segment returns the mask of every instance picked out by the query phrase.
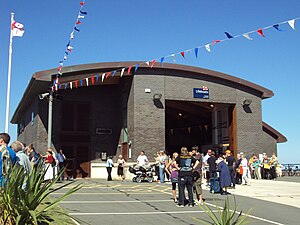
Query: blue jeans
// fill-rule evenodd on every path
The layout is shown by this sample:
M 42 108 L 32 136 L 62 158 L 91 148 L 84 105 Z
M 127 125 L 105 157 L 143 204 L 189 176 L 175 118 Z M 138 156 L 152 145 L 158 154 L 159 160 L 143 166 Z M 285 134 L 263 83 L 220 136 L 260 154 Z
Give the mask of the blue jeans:
M 165 167 L 163 167 L 159 166 L 159 173 L 160 183 L 164 183 L 165 181 Z
M 216 172 L 210 171 L 210 192 L 214 191 L 215 189 L 216 183 L 216 179 L 217 175 Z
M 178 185 L 179 195 L 178 204 L 180 205 L 184 205 L 185 197 L 184 191 L 186 186 L 188 193 L 188 198 L 189 204 L 193 204 L 194 200 L 193 199 L 193 177 L 191 176 L 186 176 L 180 177 L 179 175 L 178 180 Z

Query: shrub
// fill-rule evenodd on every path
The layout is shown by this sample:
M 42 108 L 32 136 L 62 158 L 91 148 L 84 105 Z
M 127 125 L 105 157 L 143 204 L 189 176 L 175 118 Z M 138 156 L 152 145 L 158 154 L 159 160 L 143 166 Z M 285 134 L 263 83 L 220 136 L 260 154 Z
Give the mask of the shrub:
M 59 187 L 54 188 L 54 184 L 56 183 L 63 171 L 62 171 L 53 179 L 48 181 L 44 181 L 45 170 L 40 166 L 35 169 L 32 169 L 30 173 L 26 174 L 22 166 L 16 165 L 11 170 L 9 174 L 5 179 L 5 187 L 0 192 L 0 224 L 14 225 L 15 224 L 27 224 L 31 225 L 48 224 L 54 220 L 50 215 L 53 212 L 70 217 L 70 216 L 62 211 L 55 208 L 57 204 L 82 187 L 82 184 L 79 184 L 69 190 L 62 196 L 52 201 L 49 199 L 49 195 L 72 183 L 65 184 Z M 58 220 L 56 224 L 60 224 Z

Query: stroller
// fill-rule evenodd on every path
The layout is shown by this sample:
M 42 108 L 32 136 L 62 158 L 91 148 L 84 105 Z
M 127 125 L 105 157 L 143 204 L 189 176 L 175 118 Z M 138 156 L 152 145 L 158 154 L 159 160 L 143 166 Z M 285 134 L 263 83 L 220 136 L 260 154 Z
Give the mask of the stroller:
M 155 171 L 155 165 L 151 165 L 139 166 L 135 164 L 129 167 L 129 172 L 136 175 L 136 176 L 132 178 L 132 181 L 135 182 L 139 183 L 143 181 L 144 180 L 149 181 L 147 182 L 151 183 L 155 180 L 154 179 L 153 175 Z

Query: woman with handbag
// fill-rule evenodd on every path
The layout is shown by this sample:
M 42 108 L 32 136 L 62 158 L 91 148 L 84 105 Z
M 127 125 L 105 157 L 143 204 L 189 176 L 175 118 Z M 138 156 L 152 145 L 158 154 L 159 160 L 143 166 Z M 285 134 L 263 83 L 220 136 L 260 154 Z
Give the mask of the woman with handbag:
M 173 152 L 172 158 L 167 165 L 165 170 L 170 176 L 172 187 L 172 192 L 174 203 L 177 204 L 176 186 L 178 182 L 178 172 L 177 167 L 176 169 L 174 162 L 175 164 L 175 160 L 178 156 L 178 154 L 176 151 L 174 154 Z

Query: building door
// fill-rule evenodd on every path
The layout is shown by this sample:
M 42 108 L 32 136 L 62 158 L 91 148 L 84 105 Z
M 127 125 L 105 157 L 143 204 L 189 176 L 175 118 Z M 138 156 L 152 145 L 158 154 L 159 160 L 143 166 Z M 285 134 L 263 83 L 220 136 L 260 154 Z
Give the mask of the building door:
M 66 170 L 69 176 L 76 178 L 80 177 L 82 178 L 86 177 L 90 177 L 90 163 L 91 159 L 90 148 L 90 103 L 74 102 L 70 102 L 66 101 L 62 103 L 61 113 L 62 115 L 60 137 L 60 145 L 64 152 L 67 158 L 68 165 Z

